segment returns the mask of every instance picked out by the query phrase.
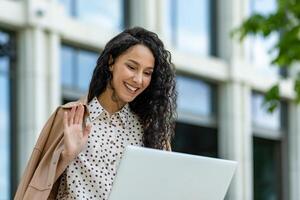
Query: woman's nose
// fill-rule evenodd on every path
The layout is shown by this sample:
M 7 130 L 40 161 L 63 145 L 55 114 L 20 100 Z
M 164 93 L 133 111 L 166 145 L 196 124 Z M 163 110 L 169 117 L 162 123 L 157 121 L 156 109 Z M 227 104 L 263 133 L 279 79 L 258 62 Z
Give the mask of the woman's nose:
M 142 84 L 143 78 L 142 74 L 140 73 L 136 73 L 133 78 L 133 81 L 138 84 Z

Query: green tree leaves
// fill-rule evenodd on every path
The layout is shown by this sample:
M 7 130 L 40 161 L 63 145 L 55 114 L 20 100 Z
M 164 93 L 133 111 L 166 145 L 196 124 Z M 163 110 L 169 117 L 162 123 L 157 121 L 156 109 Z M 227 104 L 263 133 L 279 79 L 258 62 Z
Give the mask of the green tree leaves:
M 300 0 L 277 0 L 278 7 L 276 11 L 267 15 L 263 15 L 256 12 L 247 19 L 237 28 L 232 31 L 231 36 L 233 37 L 237 37 L 239 41 L 243 41 L 247 36 L 252 35 L 259 35 L 264 37 L 268 37 L 272 33 L 278 33 L 280 36 L 277 43 L 275 45 L 271 50 L 276 50 L 277 54 L 270 64 L 273 64 L 279 67 L 284 68 L 291 68 L 293 63 L 300 61 Z M 279 104 L 280 98 L 280 92 L 279 85 L 275 83 L 268 91 L 265 96 L 265 104 L 270 112 L 274 111 Z M 300 104 L 300 75 L 297 75 L 294 80 L 294 89 L 296 96 L 295 101 Z

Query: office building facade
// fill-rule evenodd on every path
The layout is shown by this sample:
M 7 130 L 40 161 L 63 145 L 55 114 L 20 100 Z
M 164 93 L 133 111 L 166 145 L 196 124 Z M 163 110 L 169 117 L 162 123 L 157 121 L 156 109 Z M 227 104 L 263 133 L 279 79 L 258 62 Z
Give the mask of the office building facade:
M 292 79 L 294 72 L 279 70 L 269 64 L 272 54 L 267 54 L 268 50 L 280 35 L 273 34 L 268 40 L 257 37 L 248 38 L 243 44 L 231 39 L 229 33 L 253 12 L 269 13 L 276 9 L 276 0 L 90 0 L 0 0 L 0 153 L 0 199 L 11 199 L 42 127 L 51 113 L 61 104 L 75 100 L 86 94 L 89 82 L 96 60 L 107 41 L 126 27 L 141 26 L 158 33 L 170 51 L 177 71 L 178 101 L 178 118 L 176 126 L 176 135 L 173 141 L 173 151 L 236 160 L 239 164 L 226 198 L 232 200 L 267 200 L 272 199 L 299 200 L 300 193 L 300 107 L 293 102 L 293 88 Z M 262 105 L 264 94 L 271 85 L 280 82 L 282 100 L 278 109 L 271 115 Z M 280 75 L 287 76 L 284 80 L 280 79 Z

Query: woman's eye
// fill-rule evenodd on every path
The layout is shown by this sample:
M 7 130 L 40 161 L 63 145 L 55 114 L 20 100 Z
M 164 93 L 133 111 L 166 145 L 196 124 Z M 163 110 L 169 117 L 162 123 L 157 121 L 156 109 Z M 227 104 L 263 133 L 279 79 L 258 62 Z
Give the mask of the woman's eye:
M 136 69 L 132 66 L 127 64 L 127 67 L 132 70 Z
M 151 76 L 152 74 L 152 72 L 145 72 L 143 73 L 147 76 Z

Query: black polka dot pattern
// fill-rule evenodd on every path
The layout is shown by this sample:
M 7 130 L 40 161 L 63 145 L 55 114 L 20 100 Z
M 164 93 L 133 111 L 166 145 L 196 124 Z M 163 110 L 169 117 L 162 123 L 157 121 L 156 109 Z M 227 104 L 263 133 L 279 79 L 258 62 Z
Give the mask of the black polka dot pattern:
M 87 144 L 85 148 L 67 168 L 62 175 L 57 197 L 55 199 L 74 199 L 78 200 L 85 199 L 92 199 L 107 200 L 111 190 L 116 171 L 124 150 L 127 145 L 131 145 L 142 146 L 142 136 L 143 134 L 142 127 L 136 115 L 131 112 L 128 104 L 126 105 L 119 111 L 110 116 L 103 108 L 95 97 L 88 105 L 89 112 L 89 116 L 86 120 L 87 123 L 91 123 L 92 125 Z

